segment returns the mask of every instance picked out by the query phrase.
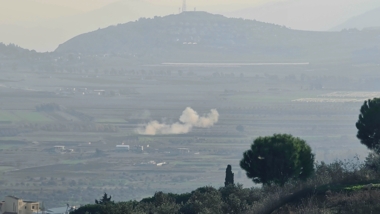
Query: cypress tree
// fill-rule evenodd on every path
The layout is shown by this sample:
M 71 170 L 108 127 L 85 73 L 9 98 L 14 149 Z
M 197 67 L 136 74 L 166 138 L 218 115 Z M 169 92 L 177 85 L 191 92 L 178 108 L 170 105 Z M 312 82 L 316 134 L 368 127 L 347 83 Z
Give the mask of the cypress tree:
M 227 187 L 229 185 L 234 185 L 234 173 L 232 173 L 232 169 L 231 165 L 228 165 L 226 169 L 225 185 Z

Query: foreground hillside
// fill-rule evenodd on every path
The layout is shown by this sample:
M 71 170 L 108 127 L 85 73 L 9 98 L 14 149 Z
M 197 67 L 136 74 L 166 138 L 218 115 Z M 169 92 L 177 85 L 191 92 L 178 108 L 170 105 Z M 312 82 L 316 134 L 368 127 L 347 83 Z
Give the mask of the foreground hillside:
M 223 60 L 232 61 L 241 60 L 260 61 L 287 60 L 291 61 L 298 60 L 314 60 L 351 59 L 356 56 L 359 51 L 371 48 L 378 52 L 380 45 L 380 40 L 377 32 L 313 32 L 292 30 L 284 27 L 251 20 L 236 19 L 202 12 L 187 12 L 176 15 L 172 15 L 150 19 L 141 18 L 137 21 L 110 27 L 77 36 L 62 44 L 56 49 L 56 53 L 74 53 L 102 55 L 108 54 L 131 58 L 179 61 L 212 61 Z
M 290 182 L 283 186 L 272 185 L 259 188 L 244 188 L 240 185 L 231 185 L 217 189 L 210 187 L 202 187 L 197 189 L 190 193 L 180 194 L 176 194 L 157 192 L 153 197 L 144 199 L 139 202 L 135 201 L 121 202 L 116 203 L 110 200 L 97 201 L 97 204 L 83 206 L 77 210 L 72 212 L 72 214 L 93 214 L 98 213 L 102 214 L 151 213 L 173 214 L 178 213 L 190 214 L 203 213 L 217 214 L 226 213 L 235 213 L 246 214 L 250 213 L 267 214 L 303 214 L 307 213 L 326 214 L 332 214 L 336 213 L 347 214 L 354 214 L 380 213 L 380 192 L 377 180 L 379 173 L 364 166 L 360 166 L 353 162 L 336 162 L 328 165 L 324 164 L 317 165 L 317 169 L 315 175 L 306 182 Z

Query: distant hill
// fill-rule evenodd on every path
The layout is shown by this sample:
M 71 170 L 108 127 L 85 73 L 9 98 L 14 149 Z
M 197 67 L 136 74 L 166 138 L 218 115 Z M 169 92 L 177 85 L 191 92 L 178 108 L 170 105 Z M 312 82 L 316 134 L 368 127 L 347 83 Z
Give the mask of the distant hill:
M 176 15 L 172 15 L 150 19 L 141 19 L 137 21 L 110 27 L 77 36 L 62 44 L 56 49 L 55 53 L 75 53 L 99 55 L 116 55 L 129 58 L 180 61 L 207 61 L 228 60 L 232 61 L 241 60 L 259 61 L 278 60 L 286 61 L 320 59 L 332 60 L 352 57 L 353 51 L 380 47 L 380 41 L 362 32 L 313 32 L 292 30 L 281 26 L 250 20 L 239 19 L 210 14 L 205 12 L 187 12 Z
M 350 29 L 355 28 L 361 30 L 367 28 L 371 28 L 378 27 L 380 30 L 380 7 L 375 9 L 354 17 L 339 25 L 331 29 L 331 30 L 335 31 L 339 31 L 345 29 Z
M 17 57 L 24 55 L 35 53 L 34 51 L 27 50 L 13 44 L 6 45 L 2 43 L 0 43 L 0 58 L 4 58 Z

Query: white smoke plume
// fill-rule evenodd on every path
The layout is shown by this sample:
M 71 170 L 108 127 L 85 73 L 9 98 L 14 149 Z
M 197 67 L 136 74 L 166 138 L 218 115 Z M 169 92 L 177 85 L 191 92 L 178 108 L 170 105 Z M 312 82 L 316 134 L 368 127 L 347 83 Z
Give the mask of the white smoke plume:
M 180 122 L 177 122 L 173 124 L 169 124 L 161 123 L 157 121 L 152 121 L 140 128 L 136 130 L 138 134 L 147 135 L 155 135 L 159 134 L 163 135 L 174 134 L 182 134 L 189 133 L 193 127 L 206 128 L 212 127 L 216 123 L 217 123 L 219 118 L 219 114 L 216 109 L 211 109 L 210 113 L 204 116 L 199 116 L 198 113 L 188 106 L 182 113 L 179 119 Z

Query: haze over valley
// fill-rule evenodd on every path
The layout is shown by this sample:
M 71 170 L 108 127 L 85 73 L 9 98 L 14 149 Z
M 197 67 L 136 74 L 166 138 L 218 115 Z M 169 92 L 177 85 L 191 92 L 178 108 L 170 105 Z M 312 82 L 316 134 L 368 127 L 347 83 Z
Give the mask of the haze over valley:
M 140 200 L 151 196 L 158 192 L 183 194 L 202 186 L 223 187 L 227 164 L 234 170 L 235 182 L 248 187 L 262 188 L 253 183 L 239 163 L 243 154 L 257 137 L 285 133 L 304 139 L 315 154 L 315 163 L 327 163 L 356 157 L 362 163 L 371 151 L 356 137 L 358 116 L 364 101 L 380 96 L 380 22 L 376 19 L 380 5 L 377 1 L 322 1 L 318 4 L 310 1 L 224 1 L 218 6 L 217 2 L 188 1 L 188 11 L 179 11 L 182 1 L 109 1 L 96 0 L 90 7 L 87 0 L 75 5 L 76 1 L 16 0 L 21 4 L 32 9 L 26 11 L 14 3 L 0 1 L 0 55 L 0 198 L 10 195 L 42 202 L 48 208 L 90 204 L 106 192 L 116 201 Z M 317 11 L 304 18 L 313 6 Z M 6 7 L 18 10 L 5 14 Z M 318 15 L 323 10 L 327 16 Z M 274 16 L 273 11 L 282 12 Z M 333 14 L 337 7 L 342 9 Z

